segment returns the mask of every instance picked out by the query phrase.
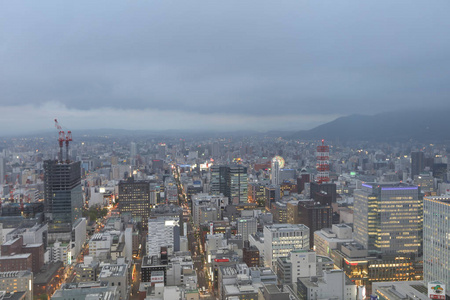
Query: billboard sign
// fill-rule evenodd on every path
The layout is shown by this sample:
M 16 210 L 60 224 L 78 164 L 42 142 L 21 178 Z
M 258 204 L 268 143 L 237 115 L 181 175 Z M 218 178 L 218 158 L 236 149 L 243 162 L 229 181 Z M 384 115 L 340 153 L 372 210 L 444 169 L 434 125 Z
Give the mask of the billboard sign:
M 446 297 L 445 292 L 445 285 L 438 281 L 428 282 L 428 297 L 431 299 L 443 299 L 445 300 Z

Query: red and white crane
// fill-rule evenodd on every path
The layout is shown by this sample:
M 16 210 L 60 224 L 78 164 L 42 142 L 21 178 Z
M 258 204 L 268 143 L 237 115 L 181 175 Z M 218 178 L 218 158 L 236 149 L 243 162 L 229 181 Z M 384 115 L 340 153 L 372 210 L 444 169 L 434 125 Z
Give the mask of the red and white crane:
M 54 119 L 55 122 L 55 126 L 59 132 L 58 139 L 60 150 L 58 159 L 60 163 L 64 162 L 63 155 L 63 145 L 65 141 L 66 149 L 66 163 L 70 163 L 69 154 L 69 144 L 72 140 L 72 134 L 70 130 L 68 130 L 66 134 L 62 127 L 59 123 L 57 119 Z

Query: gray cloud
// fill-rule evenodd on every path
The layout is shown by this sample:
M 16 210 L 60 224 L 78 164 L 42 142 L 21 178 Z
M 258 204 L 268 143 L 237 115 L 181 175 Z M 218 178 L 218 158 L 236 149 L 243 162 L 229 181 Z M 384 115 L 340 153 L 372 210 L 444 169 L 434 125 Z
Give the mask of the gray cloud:
M 1 4 L 0 15 L 0 106 L 29 105 L 44 105 L 49 102 L 60 103 L 69 110 L 111 109 L 142 109 L 185 113 L 260 116 L 289 114 L 333 116 L 354 113 L 372 113 L 400 108 L 448 105 L 450 69 L 448 31 L 450 20 L 447 16 L 450 6 L 447 1 L 418 2 L 400 1 L 153 1 L 9 1 Z

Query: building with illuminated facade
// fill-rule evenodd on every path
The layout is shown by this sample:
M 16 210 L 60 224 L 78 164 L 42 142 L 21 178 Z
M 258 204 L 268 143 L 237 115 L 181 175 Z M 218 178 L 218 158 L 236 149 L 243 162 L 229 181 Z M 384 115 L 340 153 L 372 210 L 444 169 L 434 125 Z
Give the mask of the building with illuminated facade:
M 275 268 L 276 262 L 278 257 L 283 257 L 288 256 L 291 251 L 298 250 L 306 250 L 310 249 L 309 241 L 310 229 L 306 226 L 302 224 L 274 224 L 272 225 L 266 225 L 263 230 L 264 236 L 264 262 L 267 267 Z
M 150 181 L 144 180 L 135 180 L 132 176 L 127 179 L 119 182 L 119 208 L 121 213 L 131 212 L 132 217 L 142 225 L 146 226 L 147 222 L 150 212 Z
M 422 250 L 422 202 L 419 187 L 403 183 L 363 183 L 361 189 L 354 191 L 354 239 L 371 253 L 386 255 L 410 255 L 421 256 Z
M 424 254 L 423 258 L 424 264 L 424 281 L 427 282 L 439 280 L 447 286 L 447 288 L 450 287 L 450 197 L 424 197 L 424 204 L 423 213 L 424 223 L 423 242 Z
M 26 292 L 25 300 L 33 300 L 33 273 L 28 270 L 24 271 L 0 272 L 0 290 L 10 293 Z
M 248 181 L 247 168 L 241 165 L 232 165 L 226 166 L 216 165 L 218 166 L 212 165 L 210 171 L 211 169 L 211 177 L 210 190 L 211 194 L 216 195 L 222 194 L 229 198 L 230 203 L 236 204 L 248 202 Z

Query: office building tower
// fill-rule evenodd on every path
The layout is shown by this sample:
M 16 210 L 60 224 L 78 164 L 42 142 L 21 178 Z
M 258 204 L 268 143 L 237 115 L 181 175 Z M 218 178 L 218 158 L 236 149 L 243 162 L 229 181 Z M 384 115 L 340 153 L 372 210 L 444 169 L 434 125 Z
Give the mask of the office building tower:
M 0 156 L 0 183 L 2 184 L 6 184 L 5 180 L 6 168 L 6 163 L 5 158 Z
M 146 225 L 150 212 L 150 181 L 144 180 L 136 180 L 132 177 L 130 177 L 125 180 L 119 182 L 119 208 L 121 213 L 131 212 L 132 217 L 143 226 L 147 226 Z
M 280 185 L 280 164 L 278 159 L 276 158 L 278 157 L 274 157 L 272 160 L 271 165 L 271 184 L 274 185 Z
M 248 239 L 249 235 L 254 234 L 256 233 L 257 229 L 257 221 L 255 218 L 249 217 L 242 217 L 244 218 L 239 218 L 237 221 L 237 230 L 238 234 L 241 234 L 242 236 L 243 241 L 248 241 Z
M 233 165 L 228 167 L 227 182 L 227 190 L 225 195 L 229 198 L 230 202 L 235 204 L 244 203 L 248 203 L 248 187 L 247 168 L 240 165 Z
M 217 195 L 221 194 L 225 195 L 227 192 L 227 182 L 228 166 L 214 165 L 210 167 L 211 174 L 210 191 L 212 195 Z
M 424 170 L 425 166 L 425 160 L 424 153 L 419 151 L 417 152 L 411 152 L 411 178 L 413 179 L 415 175 L 418 175 Z
M 49 232 L 71 232 L 72 228 L 76 221 L 82 217 L 82 211 L 83 203 L 81 183 L 81 166 L 80 162 L 59 162 L 55 160 L 48 160 L 44 162 L 44 204 L 45 216 L 49 223 Z
M 306 226 L 302 224 L 274 224 L 264 226 L 263 232 L 264 234 L 264 262 L 267 267 L 275 268 L 275 265 L 278 257 L 288 256 L 291 251 L 303 249 L 304 250 L 310 249 L 309 243 L 310 229 Z
M 212 145 L 212 152 L 211 150 L 212 156 L 213 158 L 217 158 L 220 157 L 220 143 L 216 141 Z
M 130 145 L 130 163 L 131 165 L 135 165 L 137 153 L 137 147 L 135 142 L 131 142 Z
M 164 143 L 160 143 L 158 146 L 158 153 L 159 159 L 165 160 L 166 156 L 166 144 Z
M 332 227 L 332 221 L 333 211 L 331 205 L 324 205 L 319 202 L 311 201 L 300 201 L 298 204 L 298 220 L 300 224 L 304 224 L 311 230 L 310 239 L 310 247 L 313 248 L 314 244 L 314 231 L 320 230 L 324 228 L 328 228 Z
M 240 165 L 222 166 L 212 166 L 210 170 L 211 170 L 211 179 L 210 188 L 211 194 L 216 195 L 222 194 L 229 198 L 230 202 L 234 204 L 244 203 L 248 203 L 248 191 L 247 168 Z
M 272 205 L 278 201 L 279 201 L 280 197 L 280 187 L 276 186 L 265 186 L 265 205 L 266 209 L 270 211 L 272 209 Z
M 423 206 L 423 257 L 424 279 L 425 283 L 432 281 L 440 281 L 450 288 L 450 197 L 433 197 L 424 197 Z
M 248 202 L 251 203 L 255 203 L 262 208 L 265 204 L 265 187 L 263 184 L 257 183 L 249 183 L 248 188 Z
M 155 219 L 163 217 L 171 217 L 176 220 L 178 220 L 178 225 L 179 223 L 180 228 L 182 228 L 180 235 L 184 235 L 183 230 L 184 226 L 183 213 L 183 208 L 179 206 L 175 205 L 160 204 L 153 208 L 150 213 L 150 219 Z
M 159 217 L 154 219 L 149 219 L 148 224 L 147 249 L 147 256 L 151 257 L 161 255 L 161 247 L 170 247 L 174 251 L 180 251 L 180 231 L 179 219 L 176 217 Z
M 362 245 L 371 252 L 389 255 L 421 255 L 422 233 L 422 202 L 419 189 L 417 186 L 401 183 L 390 184 L 384 183 L 364 183 L 360 189 L 354 191 L 354 240 Z

